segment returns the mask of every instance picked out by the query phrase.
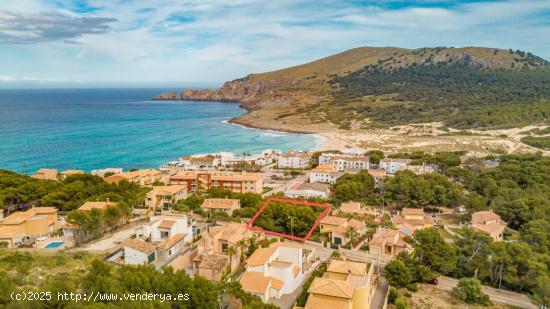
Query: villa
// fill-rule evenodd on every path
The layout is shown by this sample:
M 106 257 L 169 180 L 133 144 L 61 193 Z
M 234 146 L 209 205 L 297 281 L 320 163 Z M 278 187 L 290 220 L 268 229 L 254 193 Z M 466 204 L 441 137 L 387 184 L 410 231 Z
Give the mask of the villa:
M 314 182 L 316 183 L 306 183 L 294 182 L 285 190 L 284 194 L 289 197 L 294 198 L 306 198 L 317 197 L 325 199 L 329 198 L 330 190 L 330 185 L 322 183 Z
M 375 290 L 373 282 L 373 265 L 369 263 L 353 262 L 349 261 L 331 260 L 323 277 L 315 277 L 311 285 L 308 290 L 309 295 L 304 309 L 317 309 L 321 308 L 336 309 L 361 309 L 370 307 Z
M 407 235 L 397 230 L 396 230 L 379 227 L 368 243 L 369 245 L 369 252 L 376 256 L 387 257 L 391 258 L 404 251 L 408 251 L 410 249 L 409 245 L 402 239 Z
M 167 261 L 171 259 L 183 249 L 184 245 L 192 241 L 192 228 L 188 223 L 187 215 L 180 214 L 169 214 L 171 215 L 152 216 L 149 223 L 144 223 L 142 229 L 136 231 L 136 237 L 127 241 L 118 256 L 125 264 L 130 264 L 134 265 L 152 263 L 159 265 L 163 265 Z M 112 257 L 117 258 L 117 256 Z
M 246 261 L 246 270 L 240 280 L 243 290 L 259 297 L 266 303 L 273 298 L 278 299 L 287 294 L 294 292 L 303 282 L 309 265 L 308 259 L 313 255 L 305 252 L 310 251 L 292 243 L 282 242 L 272 243 L 268 248 L 261 248 L 256 250 Z
M 337 170 L 342 172 L 348 170 L 362 170 L 370 168 L 370 164 L 369 157 L 360 155 L 346 155 L 327 153 L 322 153 L 319 158 L 319 165 L 331 164 L 335 164 Z
M 414 230 L 432 227 L 433 225 L 433 218 L 430 216 L 424 213 L 423 209 L 419 208 L 403 208 L 400 215 L 396 215 L 391 218 L 391 220 L 399 230 L 403 227 L 412 226 Z
M 218 281 L 224 268 L 231 263 L 230 269 L 234 270 L 239 266 L 241 262 L 239 258 L 243 249 L 238 244 L 251 237 L 253 232 L 247 230 L 245 224 L 230 222 L 222 225 L 213 226 L 208 228 L 208 230 L 197 243 L 197 255 L 193 260 L 193 267 L 196 274 L 200 274 L 210 280 L 214 280 Z M 235 249 L 234 254 L 231 258 L 227 255 L 230 247 Z M 219 256 L 225 256 L 227 259 L 224 259 Z M 225 260 L 228 263 L 221 263 Z M 206 258 L 207 261 L 203 263 Z
M 304 169 L 310 167 L 311 158 L 311 154 L 306 152 L 289 151 L 288 153 L 280 155 L 277 159 L 277 168 L 282 169 L 288 168 L 297 169 Z
M 394 174 L 398 171 L 407 169 L 407 168 L 412 160 L 408 159 L 390 158 L 384 158 L 380 160 L 379 164 L 379 168 L 386 171 L 389 174 Z
M 320 222 L 320 233 L 330 233 L 331 242 L 334 246 L 343 245 L 347 243 L 355 237 L 363 235 L 366 231 L 366 225 L 364 222 L 354 219 L 343 218 L 334 216 L 325 216 Z
M 145 170 L 141 170 L 119 173 L 105 178 L 106 182 L 111 184 L 114 183 L 118 184 L 119 182 L 124 180 L 130 182 L 136 183 L 142 186 L 150 185 L 156 182 L 161 180 L 161 172 L 157 170 L 151 169 L 147 169 Z
M 366 211 L 362 209 L 361 204 L 362 203 L 356 202 L 343 202 L 339 208 L 334 210 L 333 212 L 336 211 L 343 214 L 358 215 L 362 215 L 366 214 Z
M 507 225 L 507 223 L 501 219 L 501 217 L 492 211 L 481 211 L 472 214 L 472 217 L 470 226 L 474 229 L 488 235 L 495 241 L 502 241 L 503 237 L 504 231 Z
M 23 212 L 16 212 L 4 218 L 0 223 L 0 242 L 6 242 L 9 248 L 17 247 L 23 244 L 32 244 L 35 238 L 42 237 L 49 237 L 51 233 L 55 232 L 58 228 L 57 209 L 53 207 L 35 207 Z
M 221 188 L 229 190 L 233 192 L 242 193 L 248 193 L 246 192 L 261 194 L 263 190 L 263 174 L 260 173 L 213 171 L 182 171 L 170 176 L 169 181 L 170 185 L 186 185 L 188 192 L 198 192 L 205 191 L 211 188 Z
M 232 215 L 234 210 L 240 209 L 240 199 L 218 198 L 212 198 L 210 199 L 205 199 L 200 207 L 206 211 L 222 211 L 226 213 L 230 216 Z
M 145 206 L 149 209 L 154 209 L 161 208 L 164 210 L 168 210 L 171 208 L 179 201 L 187 198 L 187 190 L 186 186 L 180 185 L 175 185 L 173 186 L 153 186 L 153 189 L 147 193 L 145 201 Z
M 320 165 L 312 169 L 312 170 L 309 174 L 310 183 L 320 182 L 321 183 L 329 183 L 333 184 L 336 183 L 337 179 L 341 177 L 343 173 L 339 171 L 335 163 L 326 164 Z
M 48 169 L 42 168 L 44 169 L 40 169 L 33 174 L 32 177 L 33 178 L 43 180 L 47 180 L 58 181 L 59 179 L 58 171 L 55 169 Z

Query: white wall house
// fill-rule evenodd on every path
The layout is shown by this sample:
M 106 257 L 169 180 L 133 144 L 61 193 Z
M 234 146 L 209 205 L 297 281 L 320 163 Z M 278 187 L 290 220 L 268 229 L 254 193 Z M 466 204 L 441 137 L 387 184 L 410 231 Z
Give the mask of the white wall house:
M 137 237 L 146 237 L 152 242 L 161 242 L 177 234 L 185 234 L 185 242 L 190 242 L 192 239 L 192 226 L 189 224 L 187 216 L 183 214 L 171 215 L 150 216 L 150 222 L 143 224 L 143 228 L 136 232 Z
M 247 265 L 245 272 L 240 280 L 244 290 L 260 297 L 265 302 L 272 298 L 278 299 L 284 295 L 294 292 L 302 283 L 307 271 L 303 269 L 309 266 L 307 259 L 313 255 L 304 256 L 304 250 L 299 245 L 283 242 L 279 242 L 271 245 L 267 248 L 261 248 L 255 251 L 246 261 Z
M 398 171 L 406 169 L 411 161 L 410 159 L 385 158 L 380 160 L 379 164 L 379 168 L 386 171 L 389 174 L 394 174 Z
M 336 183 L 336 180 L 341 177 L 343 173 L 338 171 L 335 163 L 326 164 L 320 165 L 316 167 L 309 173 L 309 177 L 310 183 L 320 182 L 321 183 L 332 183 L 330 184 Z

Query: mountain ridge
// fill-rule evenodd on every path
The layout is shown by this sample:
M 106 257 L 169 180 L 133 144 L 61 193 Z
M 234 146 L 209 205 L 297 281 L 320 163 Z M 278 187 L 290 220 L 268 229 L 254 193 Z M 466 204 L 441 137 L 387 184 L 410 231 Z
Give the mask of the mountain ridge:
M 154 98 L 158 100 L 169 99 L 238 102 L 248 110 L 247 114 L 231 121 L 254 127 L 295 131 L 318 131 L 319 127 L 336 126 L 345 128 L 358 119 L 362 119 L 363 124 L 375 122 L 379 125 L 384 125 L 385 119 L 363 115 L 373 104 L 363 99 L 372 95 L 367 81 L 369 74 L 365 68 L 374 68 L 379 72 L 383 72 L 379 82 L 384 83 L 384 74 L 389 76 L 398 72 L 407 72 L 417 79 L 416 72 L 430 70 L 448 72 L 452 77 L 455 71 L 466 70 L 484 80 L 488 75 L 488 81 L 510 87 L 509 79 L 521 75 L 528 85 L 536 74 L 536 85 L 526 87 L 543 88 L 534 96 L 544 98 L 543 116 L 536 116 L 537 120 L 547 121 L 547 102 L 550 96 L 548 91 L 550 80 L 549 62 L 541 58 L 526 52 L 480 47 L 448 48 L 444 47 L 411 49 L 388 47 L 359 47 L 304 64 L 269 72 L 254 74 L 227 82 L 218 89 L 186 89 L 181 94 L 177 93 L 162 94 Z M 340 101 L 343 91 L 353 88 L 355 100 Z M 393 102 L 391 98 L 394 93 L 374 94 L 375 101 L 382 100 Z M 421 117 L 417 119 L 403 119 L 404 122 L 419 120 L 424 121 L 430 117 Z M 357 78 L 356 72 L 362 72 L 365 79 Z M 333 114 L 350 114 L 344 117 L 335 117 Z M 310 117 L 312 113 L 320 114 L 320 117 Z M 468 79 L 469 74 L 463 74 L 462 78 Z M 529 72 L 525 78 L 520 72 Z M 479 89 L 478 95 L 483 93 L 484 89 Z M 543 73 L 530 74 L 542 70 Z M 312 122 L 319 125 L 306 125 Z M 415 84 L 423 85 L 421 80 Z M 507 72 L 506 78 L 501 72 Z M 421 102 L 426 98 L 417 98 Z M 485 75 L 477 72 L 487 72 Z M 515 89 L 507 92 L 514 93 Z

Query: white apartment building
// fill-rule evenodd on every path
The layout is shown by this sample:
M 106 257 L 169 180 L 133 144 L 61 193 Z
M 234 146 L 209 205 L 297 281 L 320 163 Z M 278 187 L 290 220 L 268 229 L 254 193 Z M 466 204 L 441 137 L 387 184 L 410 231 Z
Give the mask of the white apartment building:
M 300 169 L 309 168 L 311 160 L 311 155 L 306 152 L 298 152 L 292 151 L 285 154 L 280 155 L 277 159 L 277 168 L 291 168 Z
M 394 174 L 398 171 L 406 169 L 409 165 L 411 161 L 410 159 L 387 158 L 386 158 L 382 159 L 381 159 L 379 163 L 379 167 L 381 170 L 385 170 L 388 174 Z
M 369 157 L 365 156 L 348 155 L 344 155 L 328 153 L 322 153 L 319 158 L 319 165 L 332 164 L 336 164 L 337 170 L 339 171 L 352 170 L 360 170 L 369 169 L 370 167 Z
M 320 182 L 321 183 L 329 183 L 333 184 L 337 182 L 335 181 L 343 175 L 343 173 L 338 171 L 338 169 L 335 163 L 327 164 L 320 165 L 315 168 L 309 173 L 309 177 L 310 183 Z

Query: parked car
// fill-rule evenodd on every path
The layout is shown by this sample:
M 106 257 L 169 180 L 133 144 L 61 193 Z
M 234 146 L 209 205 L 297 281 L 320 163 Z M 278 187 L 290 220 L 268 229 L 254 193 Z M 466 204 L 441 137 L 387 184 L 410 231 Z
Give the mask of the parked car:
M 433 279 L 428 282 L 428 284 L 433 285 L 437 285 L 438 283 L 438 279 L 436 278 Z

